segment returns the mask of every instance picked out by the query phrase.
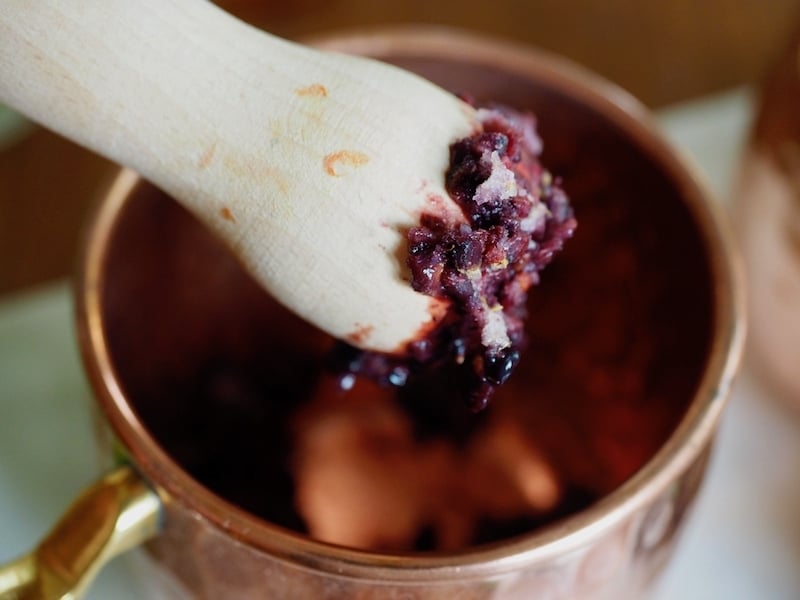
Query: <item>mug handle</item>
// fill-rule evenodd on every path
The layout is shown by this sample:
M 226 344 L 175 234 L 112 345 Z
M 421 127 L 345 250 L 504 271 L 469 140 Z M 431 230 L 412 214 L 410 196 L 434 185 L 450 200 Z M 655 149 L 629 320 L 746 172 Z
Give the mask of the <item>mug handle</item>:
M 158 495 L 131 466 L 124 465 L 109 473 L 82 493 L 50 532 L 31 553 L 0 567 L 0 600 L 76 600 L 82 597 L 99 571 L 111 558 L 152 538 L 161 530 L 162 516 L 162 502 Z

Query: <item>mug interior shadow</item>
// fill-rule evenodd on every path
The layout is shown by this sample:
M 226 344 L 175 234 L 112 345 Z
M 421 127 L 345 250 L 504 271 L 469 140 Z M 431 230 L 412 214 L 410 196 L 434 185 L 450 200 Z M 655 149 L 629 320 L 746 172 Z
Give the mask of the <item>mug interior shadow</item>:
M 561 180 L 573 203 L 579 225 L 576 233 L 530 293 L 529 346 L 514 376 L 493 402 L 515 414 L 557 473 L 565 491 L 557 506 L 546 514 L 522 515 L 501 521 L 488 518 L 477 524 L 472 544 L 492 542 L 535 530 L 595 503 L 636 473 L 660 448 L 682 418 L 697 389 L 710 350 L 714 312 L 709 253 L 700 230 L 676 182 L 660 160 L 619 125 L 564 93 L 518 74 L 452 59 L 404 59 L 400 63 L 455 92 L 468 92 L 480 102 L 496 101 L 535 113 L 544 146 L 543 163 Z M 261 519 L 304 533 L 307 527 L 293 502 L 294 485 L 287 420 L 304 405 L 316 384 L 333 341 L 272 301 L 247 275 L 232 256 L 199 223 L 168 196 L 145 182 L 135 188 L 114 224 L 102 273 L 101 314 L 114 368 L 136 415 L 178 465 L 212 492 Z M 470 430 L 467 420 L 487 418 L 460 411 L 448 387 L 429 382 L 402 392 L 399 402 L 416 418 L 437 425 L 419 435 L 449 435 L 442 424 L 455 423 L 458 431 Z M 436 543 L 421 533 L 415 550 L 434 550 Z

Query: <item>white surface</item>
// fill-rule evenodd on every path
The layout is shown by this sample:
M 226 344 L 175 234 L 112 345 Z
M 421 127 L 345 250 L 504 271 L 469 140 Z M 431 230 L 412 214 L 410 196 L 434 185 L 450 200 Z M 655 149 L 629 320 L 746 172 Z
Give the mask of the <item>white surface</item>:
M 83 376 L 74 339 L 71 302 L 68 285 L 59 285 L 3 303 L 0 308 L 0 564 L 30 550 L 34 544 L 55 522 L 62 512 L 81 489 L 93 481 L 99 470 L 100 461 L 95 451 L 88 409 L 90 393 Z M 112 563 L 102 573 L 88 596 L 89 600 L 143 600 L 134 572 L 136 562 L 127 556 Z
M 709 475 L 678 551 L 654 594 L 655 600 L 762 600 L 797 600 L 800 596 L 800 408 L 793 408 L 773 397 L 748 370 L 745 360 L 745 368 L 733 393 L 723 420 Z M 752 114 L 752 97 L 740 91 L 676 108 L 661 115 L 661 121 L 671 139 L 691 156 L 704 172 L 710 185 L 724 204 L 730 196 L 735 170 Z
M 676 555 L 653 595 L 655 600 L 762 600 L 800 599 L 800 413 L 781 406 L 745 372 L 736 387 L 724 421 L 707 480 Z M 73 496 L 98 473 L 86 408 L 89 396 L 75 348 L 69 292 L 65 284 L 31 293 L 0 304 L 0 564 L 25 551 L 47 530 Z M 746 93 L 735 92 L 665 112 L 660 117 L 670 137 L 695 158 L 719 197 L 726 198 L 750 112 L 750 102 Z M 148 597 L 136 577 L 138 562 L 136 553 L 117 560 L 101 574 L 90 594 L 89 599 L 133 600 Z

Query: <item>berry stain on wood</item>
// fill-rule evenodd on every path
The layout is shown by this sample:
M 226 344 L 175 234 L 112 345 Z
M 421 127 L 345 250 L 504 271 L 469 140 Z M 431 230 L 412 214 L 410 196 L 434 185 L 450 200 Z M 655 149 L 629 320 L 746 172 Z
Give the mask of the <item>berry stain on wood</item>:
M 340 166 L 359 167 L 364 165 L 370 161 L 369 156 L 359 151 L 345 150 L 340 150 L 326 155 L 323 160 L 323 166 L 327 174 L 334 177 L 338 177 L 342 175 L 340 171 Z
M 327 88 L 323 84 L 315 83 L 310 85 L 296 89 L 295 91 L 298 96 L 305 97 L 311 97 L 324 98 L 328 96 L 328 92 Z

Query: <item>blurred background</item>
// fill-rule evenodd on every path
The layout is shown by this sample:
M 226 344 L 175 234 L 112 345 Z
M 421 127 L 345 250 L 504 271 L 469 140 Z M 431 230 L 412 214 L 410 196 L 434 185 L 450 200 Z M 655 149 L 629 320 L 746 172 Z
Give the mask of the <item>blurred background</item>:
M 335 30 L 394 24 L 433 24 L 453 26 L 540 47 L 565 56 L 619 84 L 656 111 L 672 142 L 695 158 L 726 207 L 749 207 L 739 237 L 760 278 L 750 299 L 760 318 L 750 320 L 750 339 L 763 342 L 750 351 L 750 366 L 762 367 L 770 386 L 745 372 L 732 397 L 704 493 L 683 544 L 654 599 L 800 599 L 800 411 L 800 379 L 796 375 L 800 355 L 800 118 L 800 0 L 459 0 L 220 0 L 218 4 L 257 26 L 293 40 Z M 88 213 L 117 167 L 0 108 L 0 301 L 0 377 L 0 513 L 14 516 L 1 528 L 0 563 L 11 558 L 44 532 L 76 492 L 97 472 L 96 452 L 84 409 L 88 391 L 74 341 L 69 291 L 63 283 L 33 294 L 16 293 L 72 274 L 76 263 L 78 242 Z M 134 599 L 143 597 L 134 554 L 105 571 L 90 598 Z M 752 118 L 756 118 L 756 148 L 772 161 L 757 164 L 773 178 L 748 177 L 754 187 L 737 191 L 747 202 L 736 202 L 738 172 L 746 173 L 753 160 L 738 161 Z M 778 78 L 772 73 L 764 102 L 753 95 L 782 53 Z M 769 363 L 786 366 L 781 372 L 763 369 Z M 794 30 L 796 37 L 793 51 L 787 46 Z M 773 402 L 780 394 L 792 402 Z
M 634 0 L 524 0 L 462 1 L 412 0 L 382 2 L 371 0 L 225 0 L 217 3 L 244 19 L 275 34 L 294 39 L 335 29 L 394 23 L 423 23 L 456 26 L 537 46 L 565 55 L 621 85 L 651 107 L 657 109 L 730 88 L 759 82 L 766 68 L 782 50 L 792 30 L 800 23 L 800 0 L 667 0 L 653 3 Z M 98 157 L 24 121 L 0 107 L 0 295 L 67 275 L 73 270 L 80 231 L 87 212 L 112 175 L 114 167 Z

